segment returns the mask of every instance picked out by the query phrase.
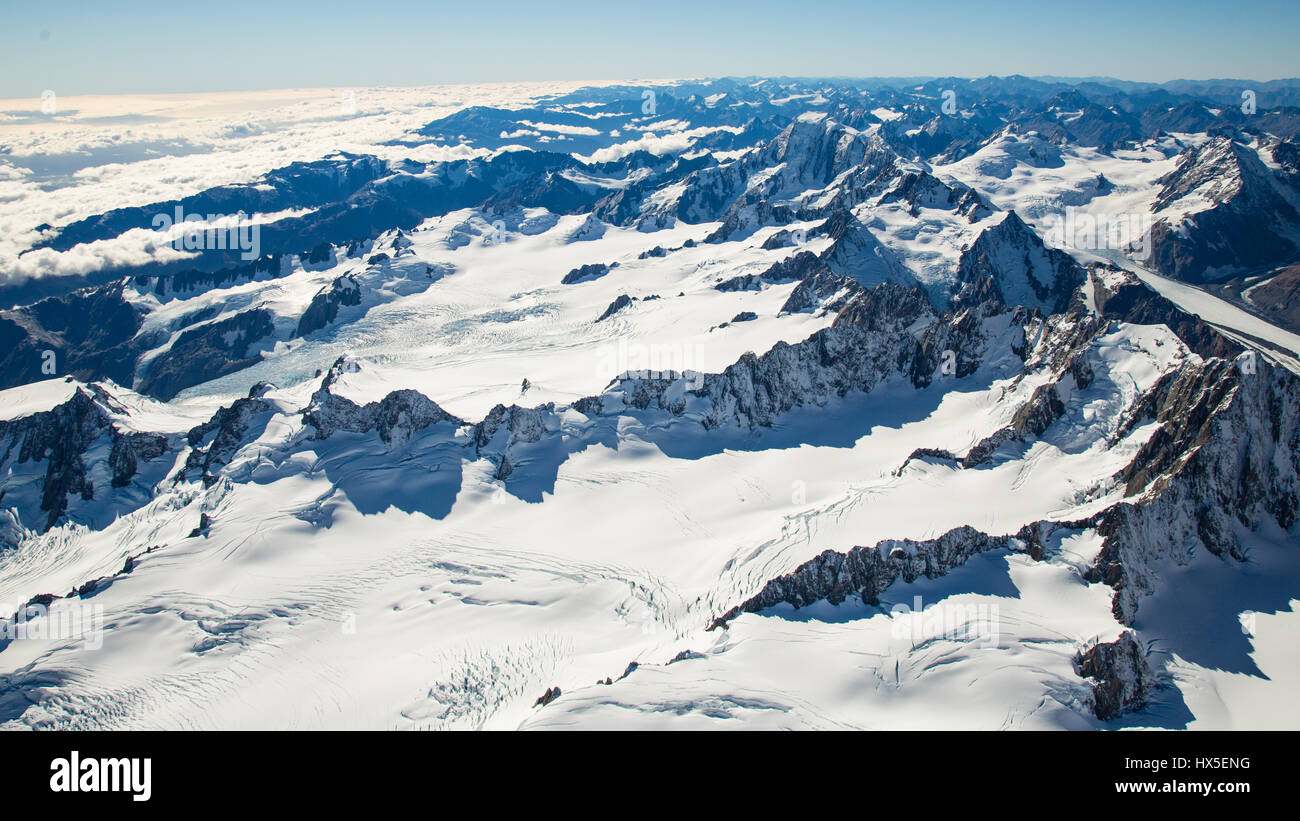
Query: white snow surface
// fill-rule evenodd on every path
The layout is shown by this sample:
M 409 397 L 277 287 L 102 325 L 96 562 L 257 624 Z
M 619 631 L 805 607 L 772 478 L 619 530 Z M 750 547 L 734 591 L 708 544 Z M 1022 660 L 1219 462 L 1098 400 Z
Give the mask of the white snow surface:
M 817 554 L 892 539 L 928 539 L 965 524 L 998 536 L 1039 520 L 1078 521 L 1122 499 L 1116 476 L 1156 428 L 1148 423 L 1118 437 L 1122 416 L 1159 377 L 1197 358 L 1166 327 L 1115 324 L 1087 350 L 1095 381 L 1065 392 L 1066 413 L 1040 437 L 1005 445 L 979 470 L 920 458 L 899 469 L 918 446 L 962 453 L 1003 427 L 1051 373 L 1016 379 L 1021 362 L 1008 354 L 919 390 L 903 378 L 783 415 L 773 428 L 705 430 L 696 419 L 628 410 L 593 418 L 567 407 L 549 418 L 554 453 L 536 458 L 523 488 L 499 480 L 450 425 L 385 445 L 373 432 L 312 439 L 300 413 L 340 355 L 354 362 L 333 390 L 361 405 L 412 388 L 471 424 L 499 405 L 564 405 L 601 393 L 626 370 L 721 371 L 745 354 L 803 340 L 832 323 L 833 314 L 778 314 L 794 284 L 721 292 L 716 282 L 765 270 L 792 249 L 763 250 L 771 228 L 725 243 L 702 243 L 719 223 L 684 224 L 649 233 L 534 209 L 508 216 L 505 241 L 494 241 L 490 218 L 461 210 L 379 238 L 368 253 L 315 268 L 156 305 L 146 320 L 154 330 L 211 305 L 214 322 L 255 305 L 273 313 L 277 331 L 254 366 L 192 388 L 166 404 L 110 384 L 119 429 L 160 432 L 176 439 L 265 380 L 272 408 L 213 485 L 171 479 L 187 451 L 124 490 L 152 500 L 120 514 L 107 497 L 74 505 L 71 521 L 0 553 L 0 615 L 31 600 L 135 567 L 71 606 L 102 619 L 102 643 L 61 636 L 13 641 L 0 652 L 0 728 L 757 729 L 1099 729 L 1071 660 L 1083 648 L 1118 637 L 1109 588 L 1082 578 L 1102 541 L 1092 528 L 1057 531 L 1041 562 L 1008 550 L 979 554 L 944 577 L 892 585 L 879 602 L 768 608 L 710 631 L 711 620 Z M 1200 653 L 1170 659 L 1171 681 L 1123 727 L 1300 728 L 1293 692 L 1300 683 L 1295 588 L 1276 580 L 1300 580 L 1293 533 L 1252 535 L 1252 561 L 1243 573 L 1210 556 L 1173 569 L 1167 588 L 1144 604 L 1137 628 L 1149 643 L 1197 629 L 1231 635 L 1240 647 L 1227 659 L 1203 641 Z M 935 175 L 964 182 L 1032 224 L 1069 203 L 1099 214 L 1149 210 L 1153 183 L 1174 161 L 1159 144 L 1113 156 L 1009 134 Z M 962 249 L 1002 215 L 976 223 L 929 208 L 918 219 L 896 206 L 858 209 L 927 288 L 950 278 Z M 1201 292 L 1142 271 L 1145 282 L 1216 325 L 1264 339 L 1300 355 L 1300 340 Z M 345 274 L 365 283 L 366 300 L 317 333 L 293 339 L 294 323 L 319 290 Z M 52 379 L 0 392 L 0 420 L 15 420 L 66 402 L 80 383 Z M 416 121 L 408 103 L 355 138 L 377 144 Z M 493 98 L 492 88 L 441 97 L 423 120 Z M 1244 588 L 1270 577 L 1272 611 L 1246 612 Z M 561 277 L 583 264 L 618 262 L 603 276 L 565 286 Z M 81 213 L 70 192 L 52 198 L 50 212 Z M 501 103 L 535 97 L 532 86 L 500 90 Z M 637 299 L 604 321 L 595 320 L 623 293 Z M 144 172 L 154 175 L 183 163 L 171 156 Z M 552 704 L 534 705 L 549 687 L 563 690 Z M 931 619 L 968 628 L 934 634 Z M 629 183 L 582 178 L 578 183 L 615 188 Z M 638 258 L 653 246 L 676 249 L 661 257 Z M 1198 626 L 1182 619 L 1210 601 Z M 1098 173 L 1116 187 L 1096 197 Z M 266 171 L 259 156 L 243 173 Z

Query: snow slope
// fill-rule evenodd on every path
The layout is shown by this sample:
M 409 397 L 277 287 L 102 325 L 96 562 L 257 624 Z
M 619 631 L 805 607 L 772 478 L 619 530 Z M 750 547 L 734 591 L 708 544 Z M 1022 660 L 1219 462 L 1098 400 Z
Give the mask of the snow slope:
M 643 114 L 637 87 L 447 89 L 366 123 L 328 120 L 292 160 L 368 137 L 384 173 L 348 195 L 330 239 L 225 278 L 204 270 L 187 280 L 147 266 L 111 286 L 138 325 L 121 344 L 122 379 L 55 377 L 0 391 L 0 618 L 0 691 L 0 727 L 7 729 L 697 729 L 941 729 L 1300 728 L 1290 684 L 1300 681 L 1296 485 L 1300 339 L 1199 290 L 1146 271 L 1132 248 L 1046 248 L 1040 239 L 1066 207 L 1097 217 L 1149 211 L 1180 150 L 1205 135 L 1180 134 L 1104 150 L 972 118 L 960 134 L 988 132 L 923 157 L 907 135 L 941 114 L 921 94 L 769 81 L 660 85 L 659 111 Z M 438 174 L 483 197 L 395 215 L 371 236 L 347 235 L 350 211 L 442 194 Z M 57 300 L 4 316 L 44 345 L 68 342 Z M 59 230 L 96 231 L 97 203 L 69 211 L 65 191 L 41 205 L 61 212 Z M 1088 672 L 1129 640 L 1141 647 L 1137 671 Z M 184 161 L 174 156 L 129 171 L 153 178 Z M 1244 348 L 1261 352 L 1258 373 L 1231 361 Z M 139 203 L 181 194 L 163 185 Z M 1108 688 L 1127 695 L 1108 713 Z M 250 160 L 243 182 L 268 171 Z M 93 629 L 61 630 L 72 615 Z

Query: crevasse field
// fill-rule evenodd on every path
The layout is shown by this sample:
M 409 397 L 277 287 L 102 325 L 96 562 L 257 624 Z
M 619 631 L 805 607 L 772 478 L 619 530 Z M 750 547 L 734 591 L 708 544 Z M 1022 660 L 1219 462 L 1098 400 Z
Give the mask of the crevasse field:
M 863 288 L 892 280 L 874 250 L 819 231 L 823 216 L 762 225 L 717 239 L 723 219 L 627 226 L 530 205 L 501 211 L 459 207 L 315 263 L 293 255 L 282 271 L 175 297 L 128 279 L 122 294 L 157 341 L 134 365 L 136 388 L 192 322 L 215 323 L 257 307 L 272 315 L 273 331 L 251 344 L 252 365 L 185 388 L 167 402 L 112 380 L 96 380 L 96 398 L 118 431 L 163 434 L 170 447 L 115 488 L 105 439 L 83 454 L 94 498 L 70 495 L 65 519 L 42 532 L 43 463 L 6 457 L 3 498 L 23 535 L 0 553 L 0 602 L 8 613 L 44 593 L 103 622 L 99 635 L 0 639 L 0 728 L 757 729 L 1298 728 L 1300 559 L 1295 536 L 1275 523 L 1239 529 L 1244 561 L 1199 551 L 1150 558 L 1151 586 L 1130 625 L 1116 619 L 1113 587 L 1087 578 L 1105 538 L 1095 522 L 1054 529 L 1037 558 L 1014 547 L 981 551 L 943 573 L 890 583 L 877 600 L 778 604 L 714 621 L 821 553 L 912 539 L 905 552 L 962 526 L 1003 537 L 1039 521 L 1082 523 L 1127 498 L 1120 474 L 1164 423 L 1134 410 L 1169 375 L 1204 362 L 1167 323 L 1111 321 L 1079 349 L 1093 378 L 1080 385 L 1044 352 L 1074 332 L 1058 317 L 988 312 L 971 320 L 985 347 L 967 373 L 938 368 L 927 386 L 900 372 L 775 413 L 772 424 L 713 423 L 719 400 L 692 391 L 693 379 L 836 327 L 839 309 L 783 310 L 799 280 L 721 291 L 719 282 L 764 272 L 796 251 L 777 234 L 803 229 L 800 249 L 860 270 Z M 35 221 L 59 225 L 116 208 L 149 205 L 345 152 L 426 163 L 494 156 L 505 149 L 409 140 L 415 129 L 472 105 L 523 108 L 579 87 L 525 85 L 358 91 L 356 114 L 338 117 L 339 92 L 70 100 L 57 123 L 0 123 L 9 154 L 0 183 L 0 259 L 10 277 L 76 275 L 168 260 L 175 249 L 129 233 L 64 250 L 36 249 Z M 1097 214 L 1152 209 L 1163 178 L 1205 134 L 1172 135 L 1126 151 L 1052 145 L 1061 163 L 1044 166 L 1029 156 L 1040 136 L 1008 133 L 951 162 L 901 158 L 902 165 L 977 191 L 992 208 L 973 217 L 936 205 L 871 197 L 848 210 L 936 303 L 974 242 L 1014 212 L 1040 234 L 1063 201 Z M 1078 316 L 1099 315 L 1092 291 L 1130 276 L 1238 342 L 1265 340 L 1272 368 L 1296 369 L 1300 338 L 1204 290 L 1171 280 L 1120 253 L 1072 251 L 1086 271 Z M 1103 722 L 1075 657 L 1132 630 L 1157 674 L 1143 708 Z M 340 428 L 326 437 L 303 415 L 323 386 L 360 407 L 414 389 L 454 418 L 384 436 Z M 687 156 L 709 126 L 644 118 L 567 179 L 582 190 L 616 191 L 640 180 L 636 169 L 596 168 L 634 152 Z M 261 384 L 264 402 L 228 459 L 203 477 L 185 468 L 197 446 L 185 436 Z M 978 467 L 913 454 L 922 448 L 962 454 L 1011 425 L 1040 388 L 1054 387 L 1062 405 L 1042 433 L 1005 444 Z M 62 375 L 0 391 L 0 419 L 12 422 L 65 404 L 89 382 Z M 789 156 L 743 184 L 777 202 L 817 203 L 834 185 L 781 188 L 795 163 Z M 294 330 L 317 295 L 344 277 L 361 293 L 325 327 L 301 337 Z M 822 140 L 834 115 L 814 110 L 781 133 L 788 140 Z M 902 108 L 880 105 L 875 125 L 845 126 L 835 139 L 867 140 Z M 475 426 L 498 406 L 540 410 L 492 431 Z M 671 371 L 664 405 L 636 401 L 636 388 Z M 124 106 L 142 119 L 128 128 L 99 119 Z M 613 262 L 618 266 L 565 285 L 570 270 Z M 810 372 L 792 371 L 791 391 L 816 382 Z M 903 331 L 919 336 L 942 321 L 932 316 Z M 715 152 L 724 164 L 763 148 Z M 91 580 L 106 580 L 84 596 L 65 596 Z M 529 119 L 535 135 L 565 135 Z M 623 294 L 633 300 L 601 319 Z

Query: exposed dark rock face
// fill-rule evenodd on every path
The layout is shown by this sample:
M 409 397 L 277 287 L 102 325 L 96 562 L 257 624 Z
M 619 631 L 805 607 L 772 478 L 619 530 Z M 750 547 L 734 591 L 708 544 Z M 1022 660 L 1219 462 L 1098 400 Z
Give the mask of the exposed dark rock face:
M 1258 277 L 1253 273 L 1233 277 L 1225 281 L 1202 285 L 1204 289 L 1227 300 L 1234 302 L 1249 312 L 1260 316 L 1269 322 L 1294 333 L 1300 333 L 1300 264 L 1291 264 L 1278 268 Z
M 593 216 L 605 223 L 623 226 L 630 224 L 640 215 L 644 193 L 632 186 L 615 191 L 599 200 L 593 207 Z
M 954 306 L 978 305 L 993 300 L 1003 304 L 1037 308 L 1048 314 L 1065 311 L 1075 291 L 1084 279 L 1084 271 L 1067 252 L 1045 246 L 1041 239 L 1013 211 L 997 225 L 984 231 L 958 261 L 957 291 L 953 301 Z
M 206 538 L 209 535 L 213 522 L 209 514 L 205 512 L 200 514 L 199 524 L 189 533 L 188 538 L 195 538 L 202 537 Z
M 533 707 L 545 706 L 556 700 L 562 693 L 561 689 L 557 686 L 553 687 L 548 687 L 546 691 L 534 703 Z
M 43 526 L 47 530 L 59 522 L 67 510 L 69 495 L 77 495 L 87 501 L 94 499 L 96 491 L 84 456 L 102 437 L 109 437 L 108 465 L 111 471 L 111 487 L 125 487 L 135 475 L 140 462 L 157 458 L 167 451 L 167 439 L 159 434 L 136 432 L 120 433 L 113 424 L 107 408 L 115 408 L 113 400 L 97 386 L 78 388 L 67 401 L 49 410 L 14 420 L 0 422 L 0 443 L 5 447 L 0 464 L 22 465 L 30 461 L 46 463 L 39 509 L 48 513 Z
M 1170 277 L 1197 284 L 1243 270 L 1290 261 L 1300 251 L 1292 238 L 1300 227 L 1300 217 L 1292 203 L 1300 192 L 1295 174 L 1268 168 L 1256 150 L 1224 135 L 1187 149 L 1175 170 L 1158 181 L 1163 187 L 1152 209 L 1158 216 L 1150 234 L 1151 266 Z M 1169 206 L 1179 206 L 1183 198 L 1210 199 L 1212 206 L 1184 216 L 1177 207 L 1173 216 L 1160 217 L 1160 212 Z M 1273 147 L 1273 155 L 1289 156 L 1288 149 Z
M 771 234 L 761 247 L 765 250 L 774 250 L 793 246 L 797 244 L 795 234 L 789 230 L 785 229 L 781 229 Z
M 910 216 L 919 216 L 923 207 L 954 211 L 967 217 L 968 222 L 975 222 L 992 214 L 995 210 L 975 190 L 961 183 L 944 183 L 928 172 L 909 171 L 901 174 L 891 189 L 880 198 L 881 203 L 899 201 L 907 204 Z
M 914 279 L 847 210 L 835 210 L 813 233 L 832 237 L 833 243 L 818 256 L 805 250 L 775 263 L 759 275 L 744 275 L 727 280 L 715 286 L 718 290 L 756 290 L 764 283 L 799 282 L 780 310 L 781 314 L 817 311 L 838 312 L 854 297 L 885 281 L 914 286 Z
M 828 269 L 811 274 L 802 279 L 782 305 L 779 313 L 826 312 L 838 312 L 855 296 L 863 292 L 864 288 L 851 278 L 835 274 Z
M 820 273 L 829 273 L 829 268 L 814 254 L 806 250 L 772 264 L 768 269 L 758 274 L 746 274 L 731 278 L 718 283 L 714 286 L 716 290 L 725 292 L 747 290 L 759 290 L 764 283 L 774 284 L 785 283 L 801 280 Z
M 361 292 L 359 284 L 353 276 L 345 275 L 337 278 L 315 295 L 300 319 L 294 335 L 298 337 L 305 336 L 334 322 L 342 306 L 356 306 L 361 304 Z
M 1123 423 L 1121 436 L 1138 425 L 1154 420 L 1161 425 L 1120 475 L 1127 482 L 1126 495 L 1135 496 L 1198 445 L 1208 440 L 1213 432 L 1210 426 L 1211 418 L 1235 390 L 1238 375 L 1232 363 L 1220 360 L 1212 360 L 1203 364 L 1191 364 L 1165 375 L 1136 403 Z
M 498 404 L 488 414 L 483 421 L 474 426 L 473 441 L 478 448 L 484 448 L 494 439 L 499 431 L 505 430 L 509 432 L 508 441 L 513 441 L 534 442 L 539 441 L 546 429 L 542 414 L 553 409 L 553 405 L 546 405 L 535 408 L 523 408 L 515 405 L 507 406 Z
M 1061 394 L 1071 395 L 1075 389 L 1088 387 L 1095 378 L 1088 356 L 1088 347 L 1105 328 L 1105 324 L 1077 313 L 1052 317 L 1042 322 L 1038 345 L 1032 349 L 1027 347 L 1018 352 L 1026 359 L 1025 371 L 1013 381 L 1017 383 L 1033 368 L 1045 367 L 1052 371 L 1051 381 L 1037 387 L 1026 401 L 1019 407 L 1008 425 L 983 438 L 961 457 L 945 449 L 921 447 L 914 450 L 895 473 L 899 476 L 913 459 L 936 459 L 955 462 L 965 469 L 986 464 L 1001 445 L 1011 442 L 1025 442 L 1041 435 L 1066 412 L 1067 408 Z M 969 365 L 958 356 L 954 376 L 970 370 Z
M 135 474 L 140 461 L 149 461 L 162 455 L 167 450 L 167 439 L 162 435 L 145 432 L 134 432 L 120 435 L 115 433 L 109 463 L 113 473 L 111 483 L 113 487 L 125 487 Z
M 281 254 L 270 254 L 251 261 L 233 265 L 214 271 L 192 269 L 154 276 L 135 276 L 130 279 L 137 288 L 150 291 L 161 301 L 178 298 L 183 298 L 211 290 L 233 286 L 246 282 L 280 277 L 292 272 L 289 256 Z
M 459 425 L 461 420 L 447 413 L 431 400 L 414 390 L 402 390 L 392 392 L 379 401 L 360 406 L 332 393 L 322 397 L 319 392 L 314 395 L 313 404 L 304 415 L 305 420 L 317 428 L 318 434 L 323 439 L 339 429 L 363 434 L 374 429 L 385 443 L 404 441 L 412 434 L 437 423 L 447 421 Z
M 613 301 L 601 315 L 594 321 L 599 322 L 606 320 L 632 303 L 633 298 L 626 294 L 622 294 Z
M 237 400 L 230 406 L 220 408 L 209 421 L 190 429 L 187 434 L 187 440 L 192 450 L 188 456 L 182 476 L 192 470 L 200 470 L 204 486 L 211 487 L 217 480 L 217 475 L 246 441 L 248 431 L 255 419 L 274 410 L 275 406 L 261 397 L 271 387 L 263 382 L 252 388 L 248 396 Z
M 360 406 L 348 399 L 332 392 L 331 387 L 348 367 L 347 359 L 340 357 L 325 376 L 321 386 L 312 396 L 310 404 L 303 413 L 303 422 L 315 428 L 315 439 L 326 439 L 338 431 L 361 433 L 376 431 L 384 444 L 396 444 L 407 441 L 413 434 L 441 422 L 450 422 L 458 426 L 464 423 L 416 390 L 400 390 L 392 392 L 379 401 Z
M 986 437 L 972 447 L 960 461 L 961 467 L 972 468 L 987 462 L 1001 445 L 1013 441 L 1022 441 L 1041 434 L 1067 410 L 1053 383 L 1037 388 L 1026 403 L 1019 408 L 1011 424 Z
M 800 608 L 821 600 L 837 605 L 854 595 L 870 606 L 878 603 L 880 594 L 900 578 L 909 583 L 921 577 L 938 578 L 978 553 L 994 550 L 1028 551 L 1031 535 L 1036 540 L 1043 538 L 1042 528 L 1058 527 L 1052 523 L 1034 523 L 1015 536 L 991 536 L 968 526 L 956 528 L 933 540 L 886 540 L 870 547 L 856 547 L 845 553 L 827 550 L 785 575 L 771 580 L 755 595 L 715 619 L 709 629 L 722 626 L 743 613 L 755 612 L 783 603 Z
M 149 394 L 165 401 L 173 398 L 184 389 L 235 372 L 259 361 L 261 356 L 248 351 L 253 344 L 271 335 L 274 330 L 271 313 L 264 308 L 254 308 L 225 319 L 182 332 L 169 349 L 150 362 L 137 387 L 140 392 Z
M 970 311 L 937 315 L 922 290 L 886 283 L 848 298 L 831 326 L 794 345 L 780 342 L 760 357 L 749 352 L 719 374 L 700 375 L 688 392 L 703 400 L 702 424 L 709 429 L 733 423 L 745 427 L 770 426 L 777 416 L 801 405 L 823 405 L 831 398 L 856 390 L 869 391 L 889 376 L 905 375 L 918 387 L 930 384 L 944 349 L 960 350 L 958 376 L 973 372 L 991 343 L 981 330 L 981 315 Z M 683 398 L 671 391 L 673 380 L 637 380 L 624 386 L 630 397 L 637 391 L 641 408 L 651 406 L 681 414 Z M 602 413 L 603 397 L 593 397 L 573 405 L 583 413 Z M 913 327 L 926 326 L 914 336 Z M 1011 312 L 1018 321 L 1027 318 Z
M 827 550 L 785 575 L 769 581 L 758 593 L 715 619 L 708 629 L 722 626 L 743 613 L 756 612 L 783 603 L 800 608 L 821 600 L 837 605 L 854 595 L 868 605 L 879 604 L 879 595 L 900 579 L 910 583 L 920 577 L 939 578 L 979 553 L 996 550 L 1026 553 L 1037 561 L 1043 557 L 1045 542 L 1058 530 L 1075 531 L 1095 525 L 1095 519 L 1070 522 L 1039 521 L 1024 526 L 1014 535 L 991 536 L 968 526 L 958 527 L 932 540 L 886 540 L 869 547 L 856 547 L 844 553 Z
M 143 348 L 135 337 L 141 326 L 140 314 L 123 296 L 124 284 L 115 283 L 48 298 L 29 306 L 9 311 L 0 311 L 0 388 L 8 388 L 48 378 L 53 375 L 70 375 L 82 381 L 110 378 L 121 384 L 130 384 L 135 360 Z M 48 373 L 47 360 L 53 365 L 54 371 Z M 46 351 L 53 351 L 53 361 L 49 360 Z
M 788 207 L 770 204 L 782 194 L 822 189 L 843 173 L 854 169 L 854 178 L 845 187 L 853 187 L 864 179 L 873 179 L 897 156 L 880 138 L 857 132 L 829 118 L 793 122 L 759 149 L 732 163 L 700 169 L 687 177 L 682 195 L 667 211 L 672 217 L 689 222 L 719 221 L 724 224 L 705 241 L 718 242 L 741 235 L 767 224 L 784 224 L 793 220 L 794 214 Z M 780 171 L 765 178 L 761 184 L 752 187 L 749 180 L 755 172 L 781 165 Z
M 970 449 L 961 460 L 962 467 L 970 468 L 985 463 L 1002 444 L 1012 441 L 1023 442 L 1041 435 L 1066 412 L 1066 406 L 1061 397 L 1062 380 L 1068 379 L 1072 381 L 1072 387 L 1086 388 L 1093 376 L 1084 350 L 1079 350 L 1071 359 L 1069 364 L 1052 383 L 1039 386 L 1025 403 L 1018 409 L 1009 425 L 982 440 Z
M 50 410 L 17 420 L 0 423 L 0 438 L 8 441 L 4 461 L 12 459 L 14 449 L 18 448 L 16 464 L 45 460 L 47 465 L 39 509 L 49 512 L 44 528 L 49 529 L 62 517 L 67 508 L 69 494 L 77 494 L 87 501 L 94 498 L 94 487 L 88 477 L 82 455 L 94 441 L 108 432 L 111 423 L 106 413 L 97 405 L 89 392 L 79 388 L 68 401 Z
M 1257 308 L 1265 311 L 1270 319 L 1285 328 L 1295 331 L 1300 331 L 1300 265 L 1293 265 L 1276 272 L 1267 282 L 1250 290 L 1249 299 L 1251 304 Z
M 780 205 L 774 206 L 764 199 L 752 202 L 745 196 L 734 203 L 720 227 L 703 240 L 707 243 L 721 243 L 765 225 L 789 223 L 795 219 L 795 212 L 787 206 Z
M 301 261 L 304 267 L 309 270 L 327 268 L 331 267 L 337 263 L 337 257 L 334 247 L 328 242 L 320 242 L 306 254 L 302 256 Z
M 1036 436 L 1041 434 L 1057 419 L 1065 413 L 1065 406 L 1058 393 L 1056 385 L 1044 385 L 1036 389 L 1028 402 L 1019 409 L 1014 417 L 1010 427 L 1015 432 L 1024 435 Z
M 1103 721 L 1110 721 L 1125 713 L 1140 709 L 1145 706 L 1148 693 L 1155 684 L 1155 677 L 1146 660 L 1145 652 L 1131 631 L 1124 631 L 1116 641 L 1096 645 L 1076 655 L 1074 662 L 1076 671 L 1081 677 L 1094 679 L 1093 696 L 1094 714 Z
M 1165 324 L 1194 352 L 1203 357 L 1233 358 L 1243 350 L 1242 346 L 1234 342 L 1194 315 L 1184 312 L 1173 303 L 1139 281 L 1134 275 L 1111 268 L 1102 270 L 1111 284 L 1107 285 L 1100 277 L 1094 277 L 1093 285 L 1094 301 L 1098 310 L 1105 318 L 1143 325 Z
M 594 263 L 584 265 L 572 270 L 562 278 L 561 283 L 566 285 L 595 280 L 605 275 L 614 268 L 618 267 L 618 262 L 608 264 Z
M 1253 373 L 1244 373 L 1240 364 L 1214 360 L 1187 366 L 1160 382 L 1134 413 L 1130 425 L 1152 417 L 1162 425 L 1118 477 L 1134 500 L 1111 507 L 1099 525 L 1104 545 L 1087 577 L 1116 588 L 1113 610 L 1119 622 L 1132 625 L 1141 598 L 1157 589 L 1160 560 L 1188 561 L 1198 547 L 1240 561 L 1246 557 L 1232 520 L 1249 530 L 1271 520 L 1286 530 L 1300 517 L 1300 378 L 1259 358 Z

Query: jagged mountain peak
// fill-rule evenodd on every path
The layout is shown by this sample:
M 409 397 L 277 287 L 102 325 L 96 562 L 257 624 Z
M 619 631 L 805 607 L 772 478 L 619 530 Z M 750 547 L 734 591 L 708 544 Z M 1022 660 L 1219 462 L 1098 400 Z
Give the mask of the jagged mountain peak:
M 1001 221 L 982 232 L 970 248 L 963 252 L 958 268 L 958 284 L 954 302 L 962 305 L 994 297 L 1006 305 L 1020 305 L 1039 309 L 1046 313 L 1055 313 L 1065 309 L 1075 291 L 1084 281 L 1084 270 L 1065 252 L 1045 246 L 1041 238 L 1013 211 L 1008 211 Z
M 563 89 L 464 89 L 455 106 L 414 96 L 411 110 L 321 123 L 401 134 L 344 156 L 304 138 L 294 164 L 205 191 L 178 172 L 160 202 L 90 215 L 74 209 L 20 265 L 81 265 L 101 251 L 123 260 L 160 207 L 256 213 L 261 249 L 245 261 L 213 248 L 126 264 L 104 281 L 0 312 L 0 601 L 102 605 L 110 653 L 90 653 L 75 642 L 0 639 L 0 725 L 8 727 L 306 726 L 393 727 L 877 727 L 890 725 L 1057 728 L 1223 725 L 1292 713 L 1287 664 L 1274 652 L 1296 626 L 1289 608 L 1300 578 L 1300 344 L 1265 309 L 1295 299 L 1291 207 L 1300 160 L 1280 113 L 1238 118 L 1230 88 L 1020 78 L 871 80 L 738 79 Z M 1131 247 L 1047 247 L 1045 227 L 1066 214 L 1097 221 L 1152 216 L 1150 260 Z
M 1256 153 L 1229 136 L 1213 137 L 1200 145 L 1189 147 L 1180 158 L 1176 168 L 1156 182 L 1163 187 L 1151 209 L 1157 212 L 1170 206 L 1172 202 L 1195 192 L 1213 204 L 1222 203 L 1241 193 L 1243 186 L 1262 180 L 1265 170 Z

